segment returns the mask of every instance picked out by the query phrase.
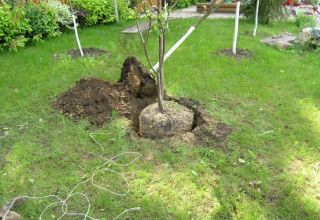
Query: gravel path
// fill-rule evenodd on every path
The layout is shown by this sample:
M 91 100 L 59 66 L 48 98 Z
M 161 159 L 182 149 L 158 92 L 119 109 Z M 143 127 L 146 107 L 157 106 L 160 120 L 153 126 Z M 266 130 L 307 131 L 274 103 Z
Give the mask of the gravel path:
M 205 14 L 201 13 L 198 13 L 196 10 L 196 6 L 190 6 L 190 7 L 182 9 L 176 10 L 169 15 L 171 16 L 168 18 L 173 20 L 176 19 L 182 19 L 196 17 L 201 17 Z M 235 13 L 211 13 L 213 14 L 209 15 L 208 19 L 217 19 L 230 18 L 234 18 Z M 138 33 L 138 31 L 136 25 L 129 27 L 122 31 L 124 33 L 131 34 Z M 140 23 L 140 28 L 142 32 L 146 31 L 148 28 L 148 23 L 144 22 L 142 23 Z M 241 14 L 240 17 L 243 17 Z
M 198 13 L 196 10 L 196 6 L 190 6 L 190 7 L 182 9 L 177 10 L 173 12 L 170 14 L 170 18 L 182 18 L 201 17 L 205 14 L 201 13 Z M 224 18 L 234 18 L 235 14 L 233 13 L 213 13 L 207 18 L 211 19 Z

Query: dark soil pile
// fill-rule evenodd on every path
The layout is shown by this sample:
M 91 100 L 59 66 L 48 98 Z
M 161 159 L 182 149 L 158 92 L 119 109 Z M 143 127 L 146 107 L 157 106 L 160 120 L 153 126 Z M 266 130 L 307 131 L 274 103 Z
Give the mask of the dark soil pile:
M 144 107 L 156 101 L 156 86 L 154 81 L 136 58 L 130 57 L 125 62 L 122 71 L 121 78 L 118 83 L 112 84 L 101 79 L 89 78 L 83 78 L 76 82 L 76 85 L 58 97 L 52 106 L 65 115 L 75 119 L 88 119 L 92 124 L 100 126 L 106 122 L 111 117 L 112 111 L 117 111 L 119 114 L 127 117 L 135 122 L 138 120 L 138 115 Z
M 121 76 L 118 82 L 114 84 L 99 79 L 91 78 L 83 78 L 76 82 L 75 86 L 59 96 L 57 98 L 53 104 L 54 108 L 63 114 L 74 119 L 87 119 L 94 125 L 101 126 L 111 118 L 112 111 L 116 111 L 122 116 L 124 116 L 131 120 L 135 131 L 139 132 L 139 116 L 142 110 L 151 104 L 157 102 L 157 92 L 155 80 L 151 76 L 150 72 L 134 57 L 128 57 L 124 63 L 121 72 Z M 195 138 L 196 141 L 218 140 L 219 142 L 223 142 L 230 132 L 230 128 L 222 123 L 218 123 L 211 118 L 204 110 L 202 106 L 199 102 L 190 99 L 170 97 L 166 96 L 166 100 L 173 101 L 190 109 L 194 112 L 194 120 L 191 133 Z
M 232 49 L 226 48 L 228 49 L 223 49 L 219 50 L 214 54 L 221 56 L 226 56 L 238 58 L 242 59 L 245 58 L 250 58 L 254 57 L 254 55 L 253 51 L 252 51 L 248 49 L 240 49 L 242 48 L 237 49 L 237 53 L 235 56 L 232 52 Z
M 82 49 L 83 51 L 84 57 L 96 57 L 104 55 L 109 55 L 112 53 L 108 51 L 103 49 L 97 48 L 84 48 Z M 73 58 L 80 58 L 81 56 L 79 49 L 72 49 L 67 51 L 67 55 Z

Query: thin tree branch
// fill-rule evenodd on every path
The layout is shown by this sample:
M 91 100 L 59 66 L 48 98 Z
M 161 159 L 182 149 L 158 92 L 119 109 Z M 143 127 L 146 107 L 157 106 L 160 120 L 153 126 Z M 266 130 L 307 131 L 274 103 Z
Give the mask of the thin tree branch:
M 155 73 L 153 74 L 157 74 L 157 72 L 153 67 L 150 57 L 148 53 L 147 47 L 147 43 L 149 38 L 149 33 L 148 33 L 147 38 L 147 40 L 144 39 L 143 34 L 141 31 L 138 21 L 138 19 L 136 16 L 136 23 L 139 34 L 142 42 L 145 55 L 147 59 L 147 61 L 149 65 L 151 68 L 151 70 Z M 151 22 L 153 21 L 149 20 L 149 25 L 148 32 L 149 32 L 150 32 L 151 26 Z
M 216 4 L 216 0 L 212 0 L 211 3 L 210 7 L 209 8 L 206 12 L 203 17 L 201 17 L 199 21 L 194 25 L 196 29 L 209 15 L 217 9 L 221 7 L 221 4 Z

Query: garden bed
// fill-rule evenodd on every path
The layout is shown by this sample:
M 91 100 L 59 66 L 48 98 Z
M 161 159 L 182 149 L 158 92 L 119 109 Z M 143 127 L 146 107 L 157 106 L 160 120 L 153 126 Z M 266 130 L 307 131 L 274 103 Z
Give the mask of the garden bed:
M 108 51 L 104 49 L 96 48 L 92 48 L 93 47 L 89 48 L 82 48 L 84 57 L 98 57 L 104 55 L 110 55 L 112 54 Z M 79 49 L 72 49 L 67 51 L 67 55 L 73 58 L 77 58 L 81 57 L 81 53 L 80 53 Z
M 221 56 L 226 56 L 238 58 L 242 59 L 245 58 L 250 58 L 254 57 L 254 52 L 248 49 L 245 49 L 237 48 L 237 53 L 235 54 L 233 54 L 232 49 L 228 48 L 224 49 L 221 49 L 215 52 L 214 54 Z

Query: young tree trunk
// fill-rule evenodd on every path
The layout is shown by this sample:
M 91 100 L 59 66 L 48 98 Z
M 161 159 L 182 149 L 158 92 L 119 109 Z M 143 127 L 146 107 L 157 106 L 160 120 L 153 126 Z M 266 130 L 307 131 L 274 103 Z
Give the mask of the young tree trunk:
M 77 42 L 81 57 L 82 57 L 84 56 L 80 41 L 78 36 L 77 25 L 76 20 L 74 15 L 72 15 L 74 28 L 75 34 L 75 35 Z
M 113 0 L 114 8 L 114 12 L 116 20 L 116 23 L 119 23 L 119 15 L 118 11 L 117 0 Z
M 256 4 L 256 8 L 255 21 L 255 25 L 253 33 L 253 36 L 256 36 L 258 25 L 259 10 L 260 0 L 257 0 Z
M 240 0 L 237 0 L 236 9 L 235 24 L 235 28 L 233 42 L 232 52 L 235 56 L 237 52 L 237 45 L 238 33 L 239 21 L 240 5 Z
M 158 103 L 159 109 L 162 113 L 164 111 L 163 106 L 164 88 L 164 72 L 163 68 L 164 60 L 165 42 L 165 36 L 164 31 L 161 26 L 160 28 L 159 33 L 160 31 L 159 38 L 159 68 L 157 76 L 158 86 Z M 162 0 L 158 0 L 157 4 L 159 12 L 159 14 L 162 9 Z

